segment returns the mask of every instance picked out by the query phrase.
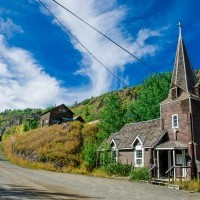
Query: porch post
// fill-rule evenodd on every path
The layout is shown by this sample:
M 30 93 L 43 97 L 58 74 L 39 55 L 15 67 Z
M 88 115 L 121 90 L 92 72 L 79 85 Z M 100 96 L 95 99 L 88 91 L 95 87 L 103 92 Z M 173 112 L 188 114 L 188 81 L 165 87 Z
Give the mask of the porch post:
M 175 165 L 176 167 L 175 156 L 175 149 L 173 149 L 173 159 L 174 173 L 174 180 L 176 180 L 176 170 Z
M 171 152 L 172 151 L 168 150 L 168 169 L 172 168 L 171 167 Z
M 160 172 L 159 159 L 159 150 L 157 150 L 157 177 L 160 178 Z
M 183 164 L 181 165 L 186 166 L 186 152 L 185 151 L 187 150 L 182 150 L 182 155 L 183 161 L 182 159 Z M 186 168 L 183 168 L 183 177 L 187 178 L 186 177 Z

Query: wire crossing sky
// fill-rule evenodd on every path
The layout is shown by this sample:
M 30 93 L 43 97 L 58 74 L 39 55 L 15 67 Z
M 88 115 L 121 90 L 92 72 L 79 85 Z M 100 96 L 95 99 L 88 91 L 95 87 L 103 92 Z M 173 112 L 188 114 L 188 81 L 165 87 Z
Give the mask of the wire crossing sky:
M 74 13 L 58 2 L 54 0 L 51 1 L 55 2 L 55 3 L 60 6 L 68 12 L 70 13 L 81 21 L 88 26 L 104 37 L 110 41 L 118 47 L 127 53 L 135 59 L 141 63 L 145 66 L 149 68 L 153 73 L 157 73 L 157 71 L 140 59 L 138 58 L 129 51 L 116 42 L 100 31 L 93 26 L 91 25 L 83 19 L 78 16 L 78 15 Z M 78 38 L 71 33 L 62 23 L 47 7 L 43 4 L 41 0 L 39 0 L 40 4 L 52 15 L 65 30 L 81 45 L 96 61 L 103 67 L 114 77 L 119 81 L 126 87 L 128 87 L 124 82 L 111 71 L 91 52 L 78 40 Z M 179 31 L 179 35 L 181 35 L 181 30 L 182 26 L 180 22 L 177 24 Z M 163 76 L 168 82 L 172 84 L 177 86 L 177 85 L 171 82 L 171 80 L 166 79 L 165 76 Z M 188 91 L 186 91 L 181 88 L 179 88 L 186 92 Z M 179 85 L 178 87 L 180 87 Z
M 90 97 L 99 95 L 108 91 L 115 90 L 122 88 L 123 84 L 111 75 L 108 70 L 109 70 L 127 85 L 133 86 L 142 82 L 153 71 L 148 68 L 133 60 L 131 56 L 74 17 L 61 7 L 51 0 L 41 0 L 52 12 L 52 14 L 72 33 L 71 37 L 64 29 L 37 1 L 31 0 L 10 1 L 12 0 L 1 0 L 0 8 L 0 110 L 33 107 L 45 107 L 61 103 L 71 105 L 76 101 L 80 101 Z M 182 34 L 191 59 L 192 64 L 195 69 L 199 67 L 199 41 L 198 39 L 200 28 L 198 21 L 199 15 L 198 8 L 200 3 L 196 0 L 188 1 L 171 0 L 167 2 L 161 2 L 157 0 L 151 0 L 147 2 L 135 1 L 129 0 L 125 1 L 119 0 L 86 0 L 82 1 L 76 0 L 58 0 L 59 3 L 73 12 L 117 43 L 157 72 L 171 71 L 173 67 L 178 36 L 177 23 L 180 21 L 183 25 Z M 85 47 L 109 69 L 105 70 L 83 47 Z M 72 35 L 82 43 L 82 47 L 72 36 Z

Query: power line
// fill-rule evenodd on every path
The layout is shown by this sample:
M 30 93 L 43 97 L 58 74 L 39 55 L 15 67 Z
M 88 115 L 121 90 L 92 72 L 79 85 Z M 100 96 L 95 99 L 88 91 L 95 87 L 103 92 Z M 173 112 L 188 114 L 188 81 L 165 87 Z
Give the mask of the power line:
M 127 53 L 137 60 L 141 63 L 146 66 L 150 69 L 155 72 L 157 72 L 146 63 L 136 56 L 129 51 L 125 48 L 106 35 L 96 28 L 84 20 L 84 19 L 80 17 L 76 14 L 61 4 L 55 0 L 51 0 L 54 2 L 58 5 L 64 9 L 68 12 L 70 13 L 81 21 L 94 30 L 107 39 L 113 43 Z
M 52 18 L 55 18 L 61 26 L 62 27 L 67 31 L 69 35 L 75 39 L 90 55 L 103 67 L 110 73 L 119 81 L 126 87 L 127 87 L 129 86 L 116 75 L 107 67 L 89 50 L 88 49 L 73 33 L 72 35 L 72 32 L 64 25 L 63 24 L 47 7 L 41 0 L 38 0 L 43 7 L 54 17 Z
M 128 50 L 116 42 L 105 34 L 103 33 L 92 25 L 87 22 L 82 18 L 80 17 L 76 14 L 61 4 L 57 1 L 55 0 L 51 0 L 68 12 L 77 18 L 85 24 L 91 28 L 104 37 L 113 43 L 121 49 L 123 50 L 135 59 L 147 67 L 153 72 L 155 73 L 159 73 L 158 71 L 154 69 L 149 65 L 139 58 L 132 53 Z M 163 75 L 164 79 L 165 79 L 170 83 L 175 86 L 178 87 L 187 93 L 189 94 L 191 93 L 183 89 L 179 86 L 174 83 L 172 83 L 172 81 L 168 79 L 164 76 Z

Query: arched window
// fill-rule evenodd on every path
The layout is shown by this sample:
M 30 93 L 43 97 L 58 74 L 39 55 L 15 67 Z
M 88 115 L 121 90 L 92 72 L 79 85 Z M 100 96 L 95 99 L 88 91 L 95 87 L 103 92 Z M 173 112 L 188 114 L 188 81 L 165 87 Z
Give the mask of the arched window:
M 135 167 L 143 167 L 144 165 L 144 157 L 143 146 L 142 141 L 138 138 L 140 137 L 136 137 L 132 144 L 132 145 L 134 149 L 134 161 Z
M 178 128 L 178 114 L 174 114 L 173 116 L 172 114 L 172 128 Z

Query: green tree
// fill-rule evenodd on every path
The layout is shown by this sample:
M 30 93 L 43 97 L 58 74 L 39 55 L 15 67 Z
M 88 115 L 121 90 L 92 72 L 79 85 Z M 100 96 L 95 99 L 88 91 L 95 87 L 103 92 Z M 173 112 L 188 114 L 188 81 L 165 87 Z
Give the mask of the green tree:
M 141 86 L 141 87 L 140 91 L 138 95 L 138 99 L 134 102 L 132 102 L 127 106 L 126 121 L 127 123 L 131 122 L 135 122 L 148 120 L 158 118 L 160 115 L 160 102 L 167 98 L 169 90 L 170 84 L 171 73 L 165 73 L 161 74 L 154 74 L 150 76 L 145 80 Z
M 31 119 L 26 120 L 28 119 L 24 120 L 23 125 L 23 131 L 26 132 L 30 130 L 38 128 L 38 121 L 33 118 L 29 118 Z
M 91 170 L 95 167 L 97 156 L 96 157 L 97 152 L 96 151 L 99 145 L 99 144 L 96 139 L 95 139 L 91 137 L 90 138 L 89 137 L 84 145 L 83 154 L 85 162 L 86 160 L 88 170 L 93 171 Z
M 122 101 L 117 93 L 113 93 L 106 96 L 103 102 L 105 107 L 101 114 L 99 128 L 100 126 L 100 135 L 102 138 L 103 139 L 108 136 L 112 133 L 118 131 L 124 124 L 124 119 L 125 109 L 124 111 Z

